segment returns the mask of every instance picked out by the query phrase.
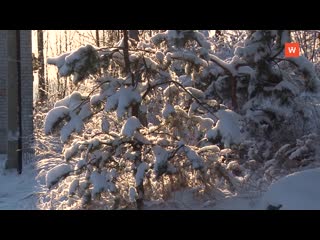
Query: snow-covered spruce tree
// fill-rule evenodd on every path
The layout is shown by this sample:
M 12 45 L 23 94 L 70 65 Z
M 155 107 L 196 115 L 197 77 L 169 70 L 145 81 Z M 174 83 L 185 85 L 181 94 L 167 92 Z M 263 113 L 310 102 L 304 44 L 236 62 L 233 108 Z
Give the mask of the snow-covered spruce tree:
M 79 206 L 104 200 L 112 208 L 119 208 L 132 205 L 142 209 L 143 200 L 157 200 L 165 198 L 171 192 L 182 187 L 197 187 L 199 193 L 222 185 L 221 179 L 234 189 L 245 179 L 246 171 L 236 161 L 224 162 L 224 156 L 229 153 L 229 149 L 219 149 L 243 145 L 244 138 L 257 137 L 267 137 L 270 142 L 280 127 L 286 126 L 290 117 L 298 113 L 296 108 L 300 98 L 314 97 L 311 92 L 318 93 L 318 79 L 310 63 L 302 58 L 285 60 L 281 58 L 284 42 L 290 41 L 289 31 L 248 31 L 246 40 L 238 45 L 233 58 L 223 60 L 215 55 L 210 39 L 204 37 L 200 32 L 172 30 L 156 34 L 149 42 L 141 41 L 135 46 L 130 44 L 125 30 L 123 38 L 116 47 L 100 49 L 89 45 L 58 57 L 49 59 L 47 63 L 57 65 L 61 76 L 73 75 L 73 82 L 78 85 L 88 77 L 95 79 L 96 85 L 86 95 L 76 92 L 57 102 L 52 110 L 48 112 L 45 122 L 45 131 L 47 135 L 60 128 L 61 141 L 65 143 L 64 157 L 68 165 L 60 165 L 47 174 L 47 181 L 49 188 L 63 176 L 68 175 L 69 189 L 69 205 Z M 251 161 L 256 150 L 250 146 L 246 153 Z M 289 67 L 299 70 L 294 77 L 286 72 Z M 98 68 L 104 68 L 103 76 L 97 77 Z M 265 148 L 264 159 L 270 159 L 270 155 Z M 116 66 L 120 74 L 112 75 Z M 299 119 L 304 122 L 306 114 L 302 114 Z M 301 108 L 302 113 L 307 110 Z
M 319 78 L 316 73 L 315 66 L 308 60 L 302 56 L 298 58 L 284 58 L 283 54 L 284 42 L 290 42 L 290 31 L 251 31 L 243 45 L 238 47 L 235 52 L 235 56 L 230 63 L 238 69 L 236 77 L 236 99 L 239 106 L 239 113 L 244 116 L 247 139 L 254 137 L 251 141 L 244 142 L 242 146 L 249 147 L 247 154 L 247 160 L 253 159 L 261 161 L 269 160 L 275 164 L 272 169 L 289 168 L 305 166 L 307 161 L 309 163 L 316 159 L 316 153 L 310 143 L 319 141 L 319 122 L 318 118 L 320 111 L 319 104 Z M 301 146 L 301 139 L 307 139 L 308 144 Z M 245 73 L 247 76 L 243 78 L 240 73 Z M 227 94 L 231 92 L 226 91 Z
M 245 68 L 248 74 L 246 78 L 237 78 L 237 99 L 240 104 L 240 113 L 246 117 L 247 125 L 247 131 L 256 137 L 260 135 L 262 139 L 272 142 L 273 147 L 278 148 L 283 144 L 288 143 L 294 143 L 296 139 L 308 134 L 317 132 L 318 121 L 316 117 L 319 113 L 319 109 L 314 104 L 319 101 L 319 79 L 316 73 L 314 65 L 308 61 L 305 57 L 293 58 L 284 58 L 283 53 L 284 43 L 290 41 L 290 31 L 251 31 L 247 39 L 242 47 L 238 47 L 235 52 L 234 63 L 245 66 L 239 68 L 238 72 Z
M 135 204 L 141 209 L 143 200 L 156 200 L 166 197 L 172 190 L 187 186 L 205 189 L 214 184 L 214 162 L 218 157 L 219 148 L 208 141 L 201 141 L 208 131 L 212 129 L 216 120 L 213 113 L 219 105 L 214 100 L 206 99 L 204 93 L 195 86 L 201 84 L 199 76 L 201 67 L 208 67 L 207 53 L 211 46 L 200 33 L 192 31 L 168 31 L 157 35 L 148 42 L 139 42 L 137 48 L 131 47 L 125 33 L 123 39 L 115 48 L 101 49 L 88 45 L 56 58 L 50 58 L 47 63 L 57 65 L 61 76 L 73 75 L 73 82 L 78 85 L 89 76 L 96 78 L 96 84 L 88 95 L 84 95 L 79 92 L 74 92 L 69 96 L 57 102 L 52 110 L 48 112 L 45 121 L 45 133 L 50 135 L 55 129 L 60 128 L 61 141 L 65 143 L 64 157 L 71 168 L 66 167 L 66 165 L 58 166 L 48 173 L 46 180 L 49 188 L 61 177 L 67 175 L 73 179 L 70 184 L 70 204 L 81 202 L 85 205 L 93 200 L 102 199 L 111 201 L 112 209 Z M 114 67 L 115 63 L 123 77 L 111 76 L 109 66 Z M 104 70 L 104 76 L 98 78 L 95 74 L 101 66 Z

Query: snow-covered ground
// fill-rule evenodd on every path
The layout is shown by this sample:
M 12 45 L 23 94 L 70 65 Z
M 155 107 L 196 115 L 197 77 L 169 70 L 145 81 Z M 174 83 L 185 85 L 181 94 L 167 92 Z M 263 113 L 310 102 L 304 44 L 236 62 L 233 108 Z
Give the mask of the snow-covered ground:
M 10 210 L 29 209 L 36 209 L 37 193 L 39 190 L 37 183 L 35 179 L 36 175 L 36 170 L 32 164 L 28 164 L 23 167 L 23 171 L 21 175 L 18 174 L 16 170 L 5 170 L 4 167 L 6 159 L 6 155 L 0 155 L 0 209 L 3 210 L 12 209 Z
M 303 171 L 294 173 L 280 179 L 271 185 L 268 191 L 264 195 L 262 202 L 262 206 L 266 206 L 270 204 L 283 210 L 293 210 L 297 209 L 306 210 L 320 210 L 320 190 L 319 186 L 320 178 L 320 168 L 316 168 L 314 169 L 310 169 Z
M 195 197 L 191 190 L 183 190 L 177 192 L 173 194 L 172 198 L 165 202 L 146 202 L 145 210 L 263 210 L 261 204 L 261 198 L 259 197 L 250 196 L 245 194 L 241 195 L 232 195 L 228 192 L 216 191 L 212 195 L 212 200 L 205 200 Z
M 256 195 L 245 193 L 238 195 L 233 195 L 227 191 L 217 190 L 209 196 L 208 195 L 204 198 L 195 197 L 193 190 L 183 190 L 173 193 L 172 197 L 166 202 L 146 202 L 145 207 L 146 210 L 160 209 L 167 209 L 175 210 L 179 209 L 194 210 L 261 210 L 265 209 L 270 205 L 284 209 L 320 209 L 320 189 L 317 185 L 320 180 L 320 168 L 311 169 L 294 173 L 280 179 L 272 184 L 267 192 Z M 22 174 L 20 175 L 14 170 L 5 170 L 4 166 L 6 159 L 6 155 L 0 155 L 0 210 L 11 209 L 17 210 L 22 209 L 47 209 L 50 205 L 49 201 L 59 202 L 59 197 L 55 198 L 48 190 L 46 181 L 47 173 L 56 166 L 64 162 L 58 158 L 45 159 L 38 162 L 34 161 L 24 165 Z
M 37 162 L 36 161 L 32 161 L 23 165 L 22 175 L 19 175 L 15 169 L 7 170 L 4 168 L 7 156 L 2 154 L 0 157 L 0 210 L 29 210 L 42 209 L 43 203 L 47 201 L 47 197 L 49 193 L 46 183 L 46 179 L 47 173 L 59 164 L 61 164 L 63 160 L 54 158 L 44 159 Z

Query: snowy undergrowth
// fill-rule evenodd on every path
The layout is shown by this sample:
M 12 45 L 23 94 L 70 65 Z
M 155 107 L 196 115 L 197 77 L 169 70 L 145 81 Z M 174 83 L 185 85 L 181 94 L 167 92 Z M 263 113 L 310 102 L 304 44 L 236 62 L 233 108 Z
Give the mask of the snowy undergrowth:
M 294 144 L 285 146 L 273 154 L 274 159 L 267 161 L 263 164 L 254 160 L 246 161 L 242 163 L 238 152 L 230 149 L 225 149 L 221 151 L 217 146 L 213 148 L 210 146 L 203 147 L 198 151 L 200 155 L 205 154 L 207 150 L 216 152 L 216 156 L 224 169 L 230 171 L 228 176 L 231 180 L 237 190 L 231 189 L 225 177 L 218 178 L 216 182 L 216 190 L 199 193 L 199 188 L 187 188 L 172 193 L 169 198 L 159 198 L 158 200 L 146 201 L 146 205 L 145 209 L 257 209 L 260 205 L 256 202 L 259 202 L 264 192 L 268 190 L 269 185 L 282 177 L 294 172 L 301 171 L 305 169 L 320 167 L 319 153 L 316 147 L 319 143 L 319 138 L 315 135 L 307 135 Z M 37 172 L 36 180 L 43 189 L 43 193 L 39 195 L 39 200 L 38 207 L 41 209 L 77 209 L 82 208 L 81 201 L 73 193 L 78 186 L 84 184 L 83 180 L 77 181 L 76 177 L 71 174 L 49 189 L 46 188 L 46 177 L 51 168 L 53 169 L 60 164 L 64 165 L 64 161 L 60 156 L 57 158 L 40 158 L 36 164 Z M 114 200 L 109 196 L 105 196 L 88 208 L 93 209 L 111 209 L 114 204 Z M 289 165 L 286 160 L 297 163 L 293 165 Z M 252 150 L 251 157 L 254 157 L 254 150 Z M 66 197 L 72 195 L 73 197 Z
M 124 38 L 119 43 L 122 48 L 98 48 L 88 45 L 48 61 L 58 68 L 60 76 L 71 76 L 76 85 L 71 94 L 56 102 L 51 110 L 45 110 L 46 114 L 36 114 L 35 168 L 31 170 L 41 191 L 37 207 L 43 209 L 248 209 L 267 208 L 258 203 L 264 193 L 280 196 L 278 185 L 285 186 L 281 179 L 291 173 L 319 167 L 319 110 L 319 79 L 313 65 L 303 57 L 293 60 L 284 61 L 282 50 L 283 43 L 290 41 L 290 31 L 246 31 L 236 40 L 229 35 L 206 38 L 201 32 L 188 30 L 171 30 L 160 33 L 148 40 L 138 43 L 137 49 L 127 49 L 128 59 L 124 50 Z
M 290 41 L 290 31 L 248 31 L 243 41 L 236 46 L 232 57 L 217 57 L 212 41 L 196 31 L 171 30 L 156 35 L 146 42 L 137 44 L 142 54 L 130 50 L 100 49 L 88 46 L 49 61 L 58 67 L 62 76 L 73 75 L 80 85 L 87 73 L 79 79 L 79 70 L 87 69 L 95 80 L 93 91 L 87 94 L 76 92 L 56 103 L 45 119 L 45 134 L 56 134 L 55 130 L 60 129 L 60 139 L 65 144 L 63 152 L 65 162 L 62 169 L 74 169 L 67 174 L 59 172 L 60 181 L 53 185 L 51 192 L 63 199 L 58 208 L 94 208 L 99 206 L 106 209 L 135 208 L 141 209 L 144 202 L 169 200 L 173 193 L 188 189 L 203 200 L 211 192 L 217 190 L 228 191 L 233 195 L 247 194 L 253 198 L 265 191 L 270 184 L 285 175 L 314 165 L 318 162 L 316 149 L 312 147 L 318 140 L 317 134 L 311 137 L 312 130 L 319 125 L 314 115 L 318 115 L 319 80 L 312 64 L 302 57 L 288 62 L 281 60 L 283 43 Z M 103 64 L 115 64 L 119 70 L 118 76 L 105 71 L 103 76 L 95 75 L 97 65 L 87 64 L 87 60 L 94 56 L 103 56 Z M 302 99 L 309 104 L 308 108 L 301 106 Z M 303 130 L 297 130 L 297 126 L 303 126 Z

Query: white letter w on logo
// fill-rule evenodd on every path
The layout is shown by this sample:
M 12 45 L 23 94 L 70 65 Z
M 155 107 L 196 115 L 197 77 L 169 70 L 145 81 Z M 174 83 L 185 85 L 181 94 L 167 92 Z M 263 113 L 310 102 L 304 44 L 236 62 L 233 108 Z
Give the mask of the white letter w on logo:
M 289 47 L 288 49 L 289 53 L 295 53 L 296 49 L 296 47 Z

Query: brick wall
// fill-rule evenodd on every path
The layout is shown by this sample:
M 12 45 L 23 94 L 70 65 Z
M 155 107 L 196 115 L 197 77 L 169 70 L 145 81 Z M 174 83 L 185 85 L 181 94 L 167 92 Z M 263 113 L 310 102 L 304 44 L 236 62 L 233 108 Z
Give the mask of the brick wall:
M 20 30 L 21 46 L 21 64 L 22 104 L 22 124 L 23 144 L 24 148 L 28 148 L 29 146 L 30 139 L 32 139 L 33 127 L 33 80 L 32 65 L 31 30 Z M 0 153 L 6 152 L 7 144 L 7 98 L 6 100 L 7 94 L 7 64 L 7 43 L 6 39 L 7 31 L 0 30 Z
M 7 98 L 6 100 L 7 94 L 7 90 L 6 92 L 7 84 L 7 49 L 6 44 L 7 44 L 6 40 L 7 34 L 6 36 L 6 31 L 0 31 L 0 153 L 4 153 L 6 151 L 7 145 L 6 139 L 7 137 Z
M 29 150 L 28 148 L 30 147 L 28 143 L 32 140 L 33 128 L 33 83 L 32 60 L 32 50 L 31 45 L 32 47 L 31 31 L 24 30 L 20 31 L 21 45 L 21 50 L 20 48 L 21 56 L 21 70 L 22 98 L 21 96 L 22 102 L 22 131 L 24 143 L 25 150 Z

